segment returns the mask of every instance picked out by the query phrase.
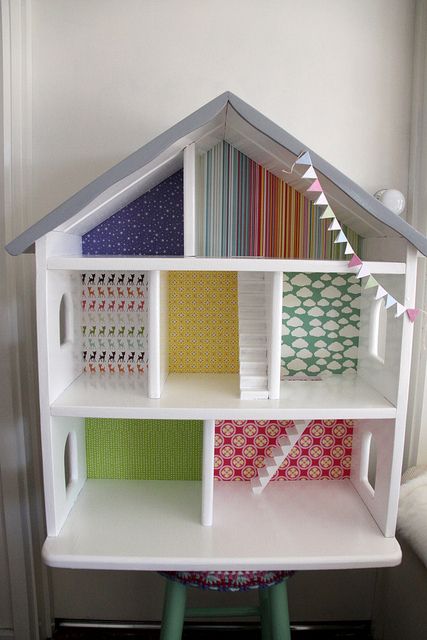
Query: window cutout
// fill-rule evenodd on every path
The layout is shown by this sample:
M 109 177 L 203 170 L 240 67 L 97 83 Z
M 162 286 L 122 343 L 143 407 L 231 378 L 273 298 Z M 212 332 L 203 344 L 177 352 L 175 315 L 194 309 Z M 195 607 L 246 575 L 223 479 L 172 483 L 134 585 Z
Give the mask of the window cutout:
M 371 433 L 369 448 L 368 469 L 367 480 L 371 488 L 375 492 L 376 481 L 377 467 L 377 453 L 376 442 L 374 438 L 373 438 Z
M 71 337 L 72 333 L 71 328 L 71 316 L 69 303 L 69 299 L 67 294 L 63 294 L 60 302 L 59 313 L 59 331 L 60 347 L 71 341 Z
M 68 434 L 65 444 L 64 451 L 64 474 L 65 486 L 67 492 L 75 480 L 77 480 L 77 460 L 76 437 L 74 431 Z
M 377 467 L 377 453 L 376 444 L 371 432 L 365 432 L 362 436 L 360 460 L 360 479 L 366 487 L 371 495 L 374 496 L 375 491 Z
M 370 332 L 369 351 L 371 356 L 378 360 L 381 364 L 385 364 L 387 324 L 387 312 L 385 305 L 384 298 L 373 301 L 371 312 Z

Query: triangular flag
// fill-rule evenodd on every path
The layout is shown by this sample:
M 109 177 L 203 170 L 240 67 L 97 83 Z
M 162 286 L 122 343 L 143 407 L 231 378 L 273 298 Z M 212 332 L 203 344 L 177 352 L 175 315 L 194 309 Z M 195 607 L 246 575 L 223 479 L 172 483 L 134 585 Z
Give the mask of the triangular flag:
M 378 300 L 386 295 L 387 295 L 387 293 L 383 287 L 379 285 L 375 296 L 375 299 Z
M 379 285 L 375 278 L 371 275 L 370 275 L 364 286 L 365 289 L 368 289 Z
M 387 294 L 387 300 L 386 298 L 385 308 L 388 309 L 398 302 L 389 294 Z
M 356 277 L 359 279 L 367 276 L 371 275 L 369 270 L 367 266 L 366 265 L 362 263 L 362 265 Z
M 343 231 L 341 230 L 338 235 L 334 241 L 334 243 L 343 243 L 347 242 L 347 239 Z
M 306 165 L 312 165 L 312 163 L 310 155 L 308 151 L 306 151 L 299 156 L 295 162 L 295 164 Z
M 325 209 L 320 217 L 320 219 L 325 219 L 334 218 L 335 216 L 335 215 L 331 207 L 328 205 L 326 209 Z
M 323 190 L 318 179 L 316 179 L 310 186 L 307 190 L 307 192 L 323 192 Z
M 406 309 L 406 312 L 408 317 L 411 322 L 414 322 L 420 312 L 420 309 L 416 308 L 412 308 L 414 309 Z
M 348 241 L 345 250 L 345 255 L 355 254 L 354 253 L 354 251 L 352 247 Z
M 396 303 L 397 307 L 396 309 L 395 318 L 401 317 L 400 316 L 405 312 L 406 308 L 406 307 L 398 302 Z
M 302 179 L 316 179 L 317 177 L 317 175 L 315 171 L 313 166 L 310 166 L 302 176 Z
M 328 202 L 324 193 L 322 192 L 315 202 L 314 204 L 317 205 L 328 205 Z
M 341 227 L 337 219 L 335 217 L 327 229 L 330 231 L 341 231 Z
M 363 264 L 359 257 L 358 257 L 355 253 L 349 262 L 348 265 L 349 269 L 350 268 L 359 266 Z

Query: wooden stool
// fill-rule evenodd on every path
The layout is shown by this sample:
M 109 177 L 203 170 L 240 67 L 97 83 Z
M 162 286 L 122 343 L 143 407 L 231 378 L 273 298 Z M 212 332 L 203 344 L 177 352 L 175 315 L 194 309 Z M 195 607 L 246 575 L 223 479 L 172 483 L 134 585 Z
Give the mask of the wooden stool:
M 286 571 L 225 571 L 221 572 L 159 572 L 167 579 L 160 640 L 181 640 L 184 621 L 185 617 L 193 618 L 204 617 L 225 617 L 229 616 L 238 617 L 260 616 L 262 635 L 262 640 L 291 640 L 287 595 L 286 580 L 294 573 Z M 258 589 L 259 597 L 259 607 L 205 608 L 186 608 L 186 593 L 187 587 L 193 587 L 219 591 L 242 591 Z

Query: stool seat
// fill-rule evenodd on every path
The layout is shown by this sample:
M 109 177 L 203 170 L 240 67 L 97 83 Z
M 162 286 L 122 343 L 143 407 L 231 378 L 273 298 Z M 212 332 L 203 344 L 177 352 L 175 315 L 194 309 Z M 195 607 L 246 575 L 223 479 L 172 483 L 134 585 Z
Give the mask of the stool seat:
M 294 572 L 290 571 L 228 571 L 194 572 L 179 571 L 181 572 L 158 572 L 167 579 L 160 640 L 181 640 L 185 617 L 192 618 L 239 616 L 245 617 L 259 615 L 261 622 L 262 640 L 291 640 L 286 583 L 288 578 L 292 576 Z M 214 591 L 235 592 L 239 591 L 258 590 L 259 606 L 223 608 L 219 607 L 186 607 L 186 592 L 188 587 L 194 587 Z
M 191 572 L 180 571 L 176 572 L 158 572 L 167 579 L 178 582 L 186 586 L 211 590 L 228 592 L 245 591 L 253 589 L 266 588 L 273 586 L 292 576 L 294 572 L 288 571 L 222 571 L 200 572 Z

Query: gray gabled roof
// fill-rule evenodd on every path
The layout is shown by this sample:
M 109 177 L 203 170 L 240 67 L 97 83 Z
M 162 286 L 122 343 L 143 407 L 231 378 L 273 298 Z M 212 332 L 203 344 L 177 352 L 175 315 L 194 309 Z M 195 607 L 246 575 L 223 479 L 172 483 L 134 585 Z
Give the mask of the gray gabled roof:
M 344 202 L 346 210 L 359 217 L 366 225 L 377 229 L 376 235 L 387 235 L 382 227 L 392 235 L 399 235 L 406 239 L 423 254 L 427 256 L 427 239 L 410 225 L 390 211 L 371 195 L 284 130 L 232 93 L 226 91 L 142 147 L 94 180 L 20 235 L 6 246 L 6 250 L 13 256 L 31 250 L 36 240 L 68 221 L 114 185 L 152 162 L 172 145 L 196 132 L 211 121 L 223 110 L 226 114 L 229 107 L 246 123 L 274 145 L 282 148 L 296 158 L 303 150 L 309 150 L 315 168 L 332 191 L 336 202 Z M 342 220 L 351 227 L 351 220 Z

